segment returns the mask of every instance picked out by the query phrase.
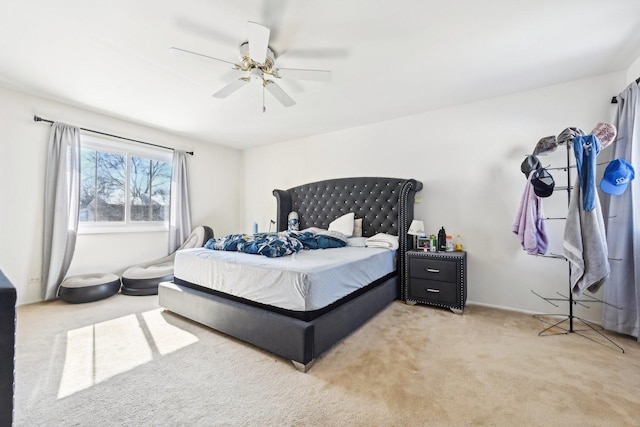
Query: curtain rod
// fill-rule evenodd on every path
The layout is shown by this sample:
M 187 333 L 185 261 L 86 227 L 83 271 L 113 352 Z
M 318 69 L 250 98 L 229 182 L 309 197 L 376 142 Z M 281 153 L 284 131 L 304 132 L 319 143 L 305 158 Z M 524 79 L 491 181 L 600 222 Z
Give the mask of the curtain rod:
M 99 131 L 83 128 L 79 128 L 83 131 L 89 132 L 102 135 L 124 140 L 130 141 L 147 145 L 156 147 L 170 150 L 175 151 L 175 149 L 173 148 L 147 142 L 133 139 L 119 136 Z M 42 118 L 34 114 L 34 122 L 41 122 L 39 121 L 46 122 L 51 124 L 55 123 L 51 120 Z M 194 155 L 193 151 L 189 152 L 186 152 L 187 154 Z
M 617 98 L 617 96 L 613 96 L 611 102 L 611 104 L 616 104 L 618 103 Z M 640 84 L 640 78 L 639 78 L 635 80 L 636 84 Z

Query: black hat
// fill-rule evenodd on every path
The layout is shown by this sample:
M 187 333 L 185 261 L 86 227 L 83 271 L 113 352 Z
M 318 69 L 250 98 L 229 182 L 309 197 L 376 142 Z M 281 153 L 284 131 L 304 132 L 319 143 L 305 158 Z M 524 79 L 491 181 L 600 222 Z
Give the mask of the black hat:
M 531 178 L 531 184 L 533 185 L 535 194 L 539 197 L 549 197 L 553 193 L 555 182 L 551 174 L 544 168 L 540 168 L 534 172 Z
M 540 169 L 542 166 L 538 158 L 534 155 L 528 155 L 522 163 L 521 166 L 521 170 L 528 180 L 531 171 Z

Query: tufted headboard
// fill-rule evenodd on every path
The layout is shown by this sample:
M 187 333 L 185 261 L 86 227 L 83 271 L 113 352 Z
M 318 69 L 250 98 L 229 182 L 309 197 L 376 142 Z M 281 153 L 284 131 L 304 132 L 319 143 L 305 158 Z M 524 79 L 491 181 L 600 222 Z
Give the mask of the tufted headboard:
M 422 189 L 422 183 L 412 179 L 384 178 L 380 177 L 356 177 L 333 179 L 305 184 L 285 190 L 274 189 L 273 193 L 277 200 L 277 231 L 286 230 L 288 215 L 292 210 L 298 213 L 301 229 L 314 226 L 327 229 L 331 221 L 352 211 L 356 218 L 363 218 L 363 237 L 370 237 L 378 233 L 387 233 L 399 236 L 400 249 L 398 259 L 400 269 L 403 264 L 405 251 L 410 249 L 411 241 L 406 234 L 413 217 L 413 213 L 415 193 Z

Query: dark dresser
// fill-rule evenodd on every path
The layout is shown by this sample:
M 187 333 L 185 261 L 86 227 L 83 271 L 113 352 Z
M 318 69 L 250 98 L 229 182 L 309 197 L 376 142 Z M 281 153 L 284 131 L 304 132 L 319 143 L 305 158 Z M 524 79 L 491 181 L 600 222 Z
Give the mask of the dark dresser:
M 15 351 L 16 307 L 17 296 L 15 287 L 0 270 L 0 427 L 11 426 L 13 420 L 14 386 Z
M 413 250 L 407 252 L 406 260 L 407 266 L 407 275 L 405 296 L 408 304 L 421 303 L 448 308 L 459 314 L 463 313 L 466 300 L 467 287 L 466 260 L 466 252 L 430 252 Z

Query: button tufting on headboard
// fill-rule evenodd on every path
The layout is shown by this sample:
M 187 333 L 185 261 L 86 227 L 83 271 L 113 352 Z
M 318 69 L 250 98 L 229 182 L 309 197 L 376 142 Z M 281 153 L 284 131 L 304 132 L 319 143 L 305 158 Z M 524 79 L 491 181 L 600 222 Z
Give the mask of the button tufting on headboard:
M 400 225 L 402 217 L 404 222 L 413 219 L 413 195 L 423 186 L 419 181 L 393 178 L 362 177 L 364 178 L 346 178 L 315 182 L 284 190 L 274 190 L 274 194 L 278 199 L 278 230 L 286 229 L 286 217 L 290 211 L 297 211 L 301 229 L 313 226 L 327 229 L 330 222 L 347 213 L 353 212 L 356 218 L 363 218 L 363 237 L 369 237 L 381 232 L 399 235 L 399 228 L 403 228 L 405 234 L 409 224 Z M 411 191 L 404 191 L 407 187 Z

